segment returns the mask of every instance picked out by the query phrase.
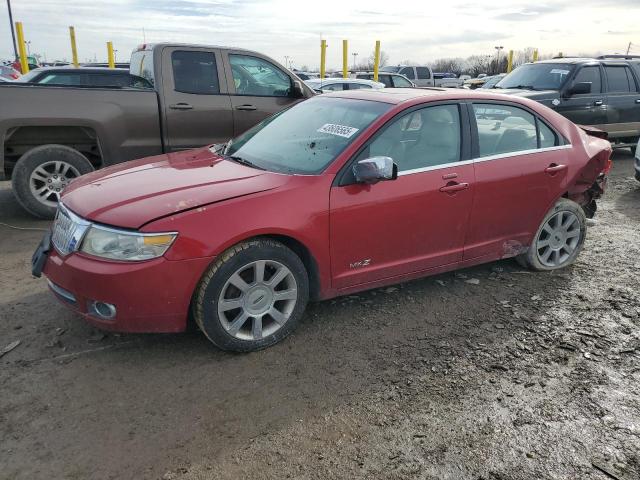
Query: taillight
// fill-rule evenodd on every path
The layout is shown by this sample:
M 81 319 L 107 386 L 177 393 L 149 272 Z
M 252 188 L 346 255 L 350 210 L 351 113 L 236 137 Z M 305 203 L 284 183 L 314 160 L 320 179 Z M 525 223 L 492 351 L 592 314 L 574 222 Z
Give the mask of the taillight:
M 613 165 L 613 161 L 609 158 L 606 163 L 605 168 L 604 168 L 602 173 L 605 175 L 607 175 L 609 174 L 611 170 Z

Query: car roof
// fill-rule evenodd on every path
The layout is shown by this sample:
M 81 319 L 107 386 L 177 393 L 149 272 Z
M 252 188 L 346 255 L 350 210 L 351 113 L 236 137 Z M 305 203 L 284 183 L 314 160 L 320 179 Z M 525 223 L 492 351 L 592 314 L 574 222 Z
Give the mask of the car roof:
M 323 97 L 336 97 L 352 99 L 366 100 L 397 105 L 406 102 L 418 99 L 422 99 L 426 102 L 434 102 L 444 100 L 496 100 L 508 102 L 524 103 L 522 98 L 504 94 L 494 93 L 488 90 L 481 91 L 475 90 L 456 88 L 448 88 L 427 87 L 423 88 L 388 88 L 377 90 L 352 90 L 328 93 L 323 95 Z

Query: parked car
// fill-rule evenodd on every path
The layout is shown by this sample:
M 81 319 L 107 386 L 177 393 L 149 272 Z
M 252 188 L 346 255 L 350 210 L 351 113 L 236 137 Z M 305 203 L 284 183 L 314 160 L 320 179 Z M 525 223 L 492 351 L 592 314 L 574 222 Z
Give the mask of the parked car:
M 394 73 L 384 72 L 379 72 L 378 79 L 379 82 L 384 84 L 386 88 L 408 88 L 415 87 L 415 84 L 408 79 L 403 75 Z M 372 80 L 374 79 L 374 72 L 357 72 L 355 78 L 359 79 Z
M 573 263 L 583 246 L 586 230 L 585 211 L 601 193 L 610 164 L 610 143 L 583 130 L 546 107 L 527 99 L 461 90 L 338 91 L 312 98 L 268 119 L 225 144 L 147 158 L 83 176 L 64 190 L 52 233 L 45 235 L 33 258 L 33 275 L 45 274 L 54 295 L 92 324 L 105 329 L 132 332 L 174 332 L 186 330 L 190 311 L 196 324 L 215 345 L 225 350 L 250 351 L 270 346 L 286 337 L 298 324 L 309 299 L 325 299 L 513 256 L 533 270 L 553 271 Z
M 553 109 L 578 124 L 591 125 L 607 132 L 610 139 L 615 147 L 634 147 L 640 135 L 640 56 L 611 55 L 594 58 L 560 58 L 525 64 L 517 68 L 495 86 L 505 93 L 533 99 Z
M 96 62 L 87 62 L 89 63 L 85 63 L 81 64 L 81 66 L 86 67 L 95 67 L 108 68 L 109 64 L 108 63 Z M 115 68 L 120 69 L 124 69 L 129 70 L 130 66 L 130 62 L 114 62 L 114 64 Z
M 491 89 L 495 88 L 496 84 L 502 80 L 507 74 L 506 73 L 502 73 L 500 74 L 499 74 L 487 77 L 484 78 L 484 83 L 478 88 L 487 89 Z
M 154 88 L 149 81 L 141 77 L 134 75 L 130 75 L 129 70 L 121 69 L 99 68 L 65 66 L 60 67 L 42 67 L 31 71 L 26 74 L 21 76 L 16 82 L 34 84 L 43 84 L 61 86 L 90 87 L 121 87 L 144 88 Z
M 464 88 L 472 89 L 476 89 L 481 87 L 486 82 L 489 77 L 485 74 L 479 74 L 477 77 L 464 80 L 463 85 Z
M 142 45 L 132 53 L 130 74 L 144 78 L 154 89 L 122 87 L 79 88 L 75 87 L 11 82 L 0 85 L 0 178 L 11 178 L 14 193 L 20 204 L 33 215 L 44 218 L 53 218 L 61 191 L 75 178 L 98 168 L 145 156 L 180 150 L 226 140 L 243 132 L 270 115 L 314 95 L 313 91 L 286 69 L 270 58 L 252 51 L 230 48 L 174 44 Z
M 2 79 L 12 81 L 18 79 L 20 76 L 20 72 L 14 69 L 12 66 L 8 65 L 0 65 L 0 79 Z
M 414 66 L 398 65 L 396 66 L 386 66 L 381 68 L 380 71 L 384 72 L 397 73 L 403 75 L 413 82 L 417 87 L 450 87 L 457 88 L 462 86 L 463 81 L 456 78 L 455 75 L 446 73 L 434 73 L 429 66 Z
M 326 78 L 324 79 L 312 79 L 305 82 L 308 86 L 318 93 L 325 93 L 333 91 L 364 89 L 380 89 L 385 88 L 384 83 L 379 82 L 375 82 L 371 80 L 348 78 Z

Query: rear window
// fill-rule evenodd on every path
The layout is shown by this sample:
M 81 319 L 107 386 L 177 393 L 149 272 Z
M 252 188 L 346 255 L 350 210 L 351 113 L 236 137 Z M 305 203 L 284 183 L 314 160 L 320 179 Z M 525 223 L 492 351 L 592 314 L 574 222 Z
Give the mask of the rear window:
M 172 65 L 175 90 L 182 93 L 201 94 L 219 94 L 219 82 L 215 54 L 211 52 L 193 51 L 174 51 L 172 54 Z
M 144 50 L 140 51 L 137 51 L 132 54 L 130 62 L 130 73 L 135 76 L 144 78 L 146 80 L 153 86 L 155 85 L 154 80 L 153 55 L 153 51 L 149 50 Z
M 430 72 L 429 68 L 425 67 L 416 67 L 418 79 L 427 79 L 431 78 Z
M 629 68 L 625 66 L 605 66 L 605 70 L 607 78 L 609 92 L 616 93 L 625 93 L 638 91 L 631 72 Z

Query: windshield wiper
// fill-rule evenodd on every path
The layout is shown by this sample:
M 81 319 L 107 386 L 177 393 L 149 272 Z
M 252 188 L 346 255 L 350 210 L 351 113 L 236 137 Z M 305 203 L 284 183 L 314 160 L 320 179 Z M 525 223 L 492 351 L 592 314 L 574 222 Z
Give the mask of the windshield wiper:
M 517 86 L 513 86 L 507 87 L 506 88 L 515 89 L 522 89 L 533 90 L 537 90 L 531 85 L 515 85 Z M 504 88 L 506 87 L 500 87 L 500 88 Z
M 240 164 L 248 166 L 257 169 L 262 170 L 266 170 L 266 168 L 259 166 L 252 162 L 241 157 L 232 155 L 230 156 L 225 154 L 224 158 L 230 159 Z

